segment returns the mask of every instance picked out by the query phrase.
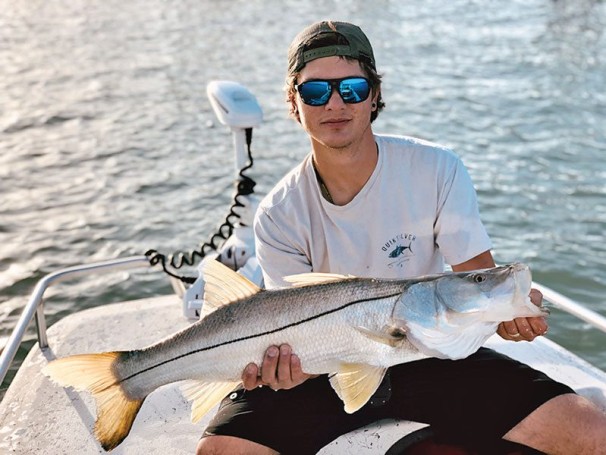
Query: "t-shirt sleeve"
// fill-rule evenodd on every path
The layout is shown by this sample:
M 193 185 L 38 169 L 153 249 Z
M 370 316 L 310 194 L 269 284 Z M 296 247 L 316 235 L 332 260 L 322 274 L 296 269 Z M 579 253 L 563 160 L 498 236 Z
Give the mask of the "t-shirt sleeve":
M 451 169 L 439 190 L 439 194 L 436 221 L 434 227 L 434 235 L 436 243 L 447 263 L 454 265 L 462 263 L 492 248 L 492 244 L 480 217 L 476 193 L 470 177 L 461 160 L 457 158 L 456 163 Z
M 290 284 L 283 280 L 283 277 L 297 274 L 310 272 L 312 268 L 308 257 L 301 251 L 294 246 L 284 234 L 279 227 L 262 208 L 257 212 L 254 224 L 256 256 L 263 272 L 265 288 L 271 288 L 287 286 Z

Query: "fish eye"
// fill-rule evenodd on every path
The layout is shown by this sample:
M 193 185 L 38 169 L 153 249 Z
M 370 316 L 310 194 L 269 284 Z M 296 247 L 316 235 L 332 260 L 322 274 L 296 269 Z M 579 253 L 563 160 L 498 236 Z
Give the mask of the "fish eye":
M 475 274 L 473 277 L 473 281 L 476 283 L 481 283 L 485 281 L 486 281 L 486 277 L 482 274 Z

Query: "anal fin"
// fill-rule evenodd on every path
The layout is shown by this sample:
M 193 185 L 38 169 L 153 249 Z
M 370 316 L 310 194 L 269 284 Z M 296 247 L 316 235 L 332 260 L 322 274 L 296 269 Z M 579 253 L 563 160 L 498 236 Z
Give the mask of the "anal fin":
M 182 388 L 184 395 L 187 399 L 192 400 L 191 421 L 196 423 L 215 406 L 230 392 L 240 383 L 240 381 L 232 382 L 215 382 L 211 383 L 200 381 L 191 380 L 185 382 Z

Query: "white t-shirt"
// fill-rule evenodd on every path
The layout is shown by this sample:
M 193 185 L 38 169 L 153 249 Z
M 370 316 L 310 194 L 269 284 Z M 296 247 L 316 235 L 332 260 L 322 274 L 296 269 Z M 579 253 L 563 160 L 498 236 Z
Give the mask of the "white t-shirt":
M 288 275 L 313 271 L 346 274 L 363 277 L 392 278 L 405 278 L 444 271 L 444 261 L 452 265 L 464 262 L 491 248 L 491 242 L 480 219 L 474 187 L 462 162 L 453 152 L 438 145 L 410 137 L 375 135 L 378 151 L 378 162 L 370 178 L 354 199 L 344 206 L 333 205 L 322 197 L 310 154 L 299 165 L 285 176 L 261 202 L 255 218 L 256 254 L 264 273 L 266 288 L 286 285 L 281 278 Z

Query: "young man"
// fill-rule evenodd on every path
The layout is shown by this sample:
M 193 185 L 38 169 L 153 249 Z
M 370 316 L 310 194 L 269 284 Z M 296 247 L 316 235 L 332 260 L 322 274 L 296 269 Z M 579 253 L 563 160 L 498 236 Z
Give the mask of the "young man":
M 475 192 L 463 164 L 453 153 L 437 145 L 406 137 L 374 135 L 371 124 L 383 107 L 380 82 L 371 45 L 362 31 L 355 25 L 339 22 L 319 22 L 303 30 L 290 45 L 287 84 L 291 113 L 309 135 L 312 153 L 282 180 L 261 203 L 255 224 L 257 252 L 267 287 L 283 286 L 282 276 L 312 271 L 379 277 L 406 277 L 441 272 L 446 261 L 456 272 L 494 266 L 489 239 L 479 217 Z M 311 377 L 303 372 L 300 360 L 288 345 L 269 347 L 260 370 L 251 363 L 243 373 L 243 387 L 225 399 L 198 446 L 198 453 L 253 454 L 314 453 L 340 435 L 383 418 L 397 418 L 429 423 L 439 435 L 457 438 L 483 451 L 503 438 L 549 453 L 604 453 L 606 445 L 606 416 L 588 401 L 539 372 L 486 348 L 465 359 L 456 361 L 427 359 L 395 366 L 370 402 L 354 414 L 347 414 L 325 376 Z M 501 324 L 497 332 L 505 339 L 530 341 L 547 331 L 547 323 L 541 318 L 523 318 Z M 539 306 L 543 296 L 534 290 L 530 298 Z

